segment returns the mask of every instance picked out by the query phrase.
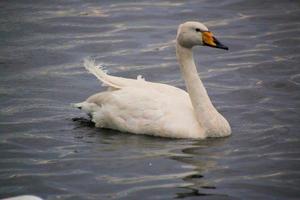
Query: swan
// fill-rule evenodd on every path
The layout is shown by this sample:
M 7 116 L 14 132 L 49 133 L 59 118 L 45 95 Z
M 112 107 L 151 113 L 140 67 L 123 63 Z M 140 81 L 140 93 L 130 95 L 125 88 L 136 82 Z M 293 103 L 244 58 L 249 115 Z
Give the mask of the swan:
M 130 79 L 108 75 L 101 67 L 96 65 L 92 59 L 85 59 L 84 64 L 86 70 L 93 74 L 104 84 L 108 87 L 107 91 L 95 94 L 91 96 L 86 100 L 80 103 L 73 104 L 74 107 L 81 109 L 86 112 L 90 116 L 96 127 L 107 128 L 132 133 L 174 138 L 185 138 L 204 139 L 208 137 L 223 137 L 231 134 L 231 128 L 228 122 L 216 109 L 212 103 L 202 82 L 199 76 L 194 62 L 192 48 L 195 46 L 206 46 L 228 50 L 228 48 L 219 42 L 208 29 L 205 25 L 199 22 L 190 21 L 179 25 L 176 40 L 176 54 L 182 76 L 185 81 L 187 92 L 183 90 L 170 85 L 159 83 L 150 82 L 145 80 L 139 76 L 137 79 Z

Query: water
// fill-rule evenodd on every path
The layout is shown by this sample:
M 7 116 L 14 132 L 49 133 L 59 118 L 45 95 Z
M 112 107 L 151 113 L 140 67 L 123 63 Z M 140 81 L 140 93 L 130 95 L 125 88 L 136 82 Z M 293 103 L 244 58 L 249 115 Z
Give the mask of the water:
M 0 22 L 0 106 L 0 198 L 24 194 L 34 194 L 50 200 L 63 199 L 210 199 L 294 199 L 300 196 L 300 108 L 300 73 L 299 64 L 300 4 L 296 1 L 229 0 L 225 1 L 210 0 L 174 1 L 79 1 L 33 1 L 1 1 Z M 201 76 L 215 105 L 231 123 L 233 131 L 231 138 L 200 140 L 176 140 L 134 135 L 96 128 L 85 120 L 71 121 L 76 117 L 84 118 L 85 114 L 71 108 L 68 104 L 81 101 L 92 94 L 104 90 L 93 76 L 86 73 L 82 66 L 82 60 L 89 55 L 99 63 L 103 63 L 111 74 L 133 78 L 142 73 L 147 80 L 166 83 L 184 88 L 175 57 L 174 40 L 178 24 L 188 20 L 197 20 L 205 23 L 225 45 L 230 46 L 230 51 L 207 48 L 195 48 L 195 55 Z

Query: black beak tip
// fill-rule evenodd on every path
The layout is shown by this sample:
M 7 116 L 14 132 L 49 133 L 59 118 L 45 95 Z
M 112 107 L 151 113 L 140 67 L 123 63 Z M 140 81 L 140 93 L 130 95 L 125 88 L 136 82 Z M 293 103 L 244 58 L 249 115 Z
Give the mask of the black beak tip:
M 217 45 L 214 47 L 226 50 L 229 50 L 229 48 L 221 43 L 214 37 L 213 36 L 214 43 Z
M 218 42 L 216 47 L 221 49 L 228 50 L 230 49 L 226 46 Z

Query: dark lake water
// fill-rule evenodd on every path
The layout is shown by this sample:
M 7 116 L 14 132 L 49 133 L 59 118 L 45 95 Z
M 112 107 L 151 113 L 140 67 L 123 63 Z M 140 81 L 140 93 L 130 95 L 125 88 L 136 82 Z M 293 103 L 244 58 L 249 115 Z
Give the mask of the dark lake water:
M 300 199 L 300 27 L 300 1 L 264 0 L 248 0 L 137 1 L 51 1 L 41 0 L 23 1 L 0 1 L 0 198 L 24 194 L 33 194 L 49 200 L 68 199 L 258 199 Z M 231 137 L 220 139 L 210 139 L 202 141 L 165 139 L 147 136 L 140 136 L 95 128 L 85 120 L 73 121 L 75 117 L 86 117 L 84 113 L 70 107 L 70 103 L 79 102 L 91 95 L 104 89 L 94 77 L 85 71 L 82 64 L 85 57 L 91 56 L 104 65 L 110 74 L 134 78 L 141 73 L 149 81 L 161 82 L 184 88 L 175 56 L 174 41 L 178 24 L 190 20 L 196 20 L 205 23 L 223 43 L 229 46 L 230 51 L 207 48 L 195 48 L 195 56 L 201 76 L 212 100 L 217 107 L 231 123 L 233 132 Z

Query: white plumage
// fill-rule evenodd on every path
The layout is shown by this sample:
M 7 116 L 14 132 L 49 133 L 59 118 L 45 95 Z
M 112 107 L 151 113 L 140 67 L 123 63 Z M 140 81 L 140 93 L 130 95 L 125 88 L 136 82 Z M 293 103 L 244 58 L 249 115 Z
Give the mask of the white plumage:
M 138 134 L 144 134 L 164 137 L 181 138 L 195 138 L 218 137 L 230 135 L 231 131 L 228 123 L 224 117 L 218 113 L 212 104 L 202 83 L 199 77 L 193 60 L 192 47 L 196 45 L 205 45 L 209 42 L 212 44 L 208 37 L 204 37 L 208 32 L 206 27 L 202 24 L 198 22 L 187 22 L 179 26 L 177 37 L 177 43 L 176 47 L 178 60 L 180 64 L 181 71 L 189 93 L 180 89 L 166 84 L 156 83 L 146 81 L 140 76 L 135 79 L 129 79 L 109 75 L 100 67 L 96 66 L 94 61 L 90 59 L 86 59 L 84 63 L 85 68 L 109 88 L 107 91 L 93 95 L 83 102 L 75 104 L 73 106 L 83 110 L 91 116 L 97 127 L 102 127 Z M 226 47 L 220 44 L 211 34 L 211 40 L 215 40 L 215 47 L 219 48 Z

